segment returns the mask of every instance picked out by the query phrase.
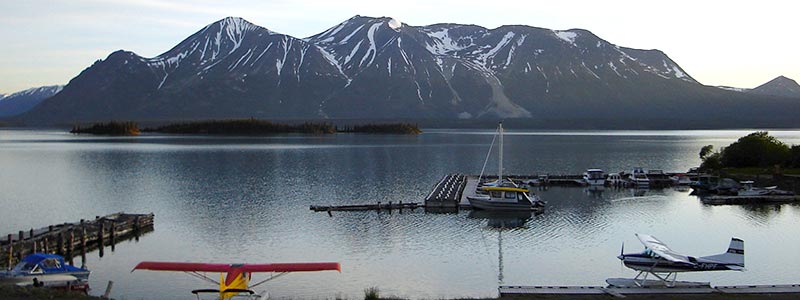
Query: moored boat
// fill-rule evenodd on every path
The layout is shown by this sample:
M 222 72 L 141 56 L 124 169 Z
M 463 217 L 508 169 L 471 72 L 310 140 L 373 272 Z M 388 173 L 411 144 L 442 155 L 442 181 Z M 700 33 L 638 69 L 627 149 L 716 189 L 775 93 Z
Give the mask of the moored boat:
M 545 203 L 527 189 L 519 187 L 516 183 L 503 177 L 503 130 L 502 123 L 498 124 L 497 137 L 499 138 L 498 161 L 498 173 L 497 180 L 493 182 L 483 183 L 477 187 L 474 195 L 470 195 L 466 197 L 469 202 L 471 207 L 476 209 L 508 211 L 521 210 L 544 210 Z M 484 163 L 484 170 L 489 157 L 487 154 L 487 159 Z M 479 179 L 483 176 L 483 169 Z
M 59 255 L 40 253 L 35 253 L 24 257 L 13 269 L 6 271 L 0 271 L 0 283 L 24 284 L 38 282 L 48 282 L 59 281 L 51 279 L 68 278 L 73 278 L 79 281 L 87 281 L 90 274 L 90 270 L 69 265 L 64 262 L 64 258 Z
M 628 179 L 630 183 L 630 184 L 636 187 L 649 187 L 650 183 L 650 181 L 647 176 L 645 172 L 642 168 L 636 167 L 638 168 L 634 168 L 631 174 L 630 173 Z
M 604 171 L 601 169 L 596 168 L 590 169 L 583 173 L 583 180 L 587 185 L 594 186 L 601 186 L 605 185 L 606 181 L 606 177 Z
M 545 203 L 539 199 L 536 195 L 530 195 L 528 190 L 523 188 L 509 187 L 498 187 L 486 186 L 481 188 L 485 193 L 467 196 L 468 201 L 473 209 L 508 211 L 535 211 L 544 209 Z

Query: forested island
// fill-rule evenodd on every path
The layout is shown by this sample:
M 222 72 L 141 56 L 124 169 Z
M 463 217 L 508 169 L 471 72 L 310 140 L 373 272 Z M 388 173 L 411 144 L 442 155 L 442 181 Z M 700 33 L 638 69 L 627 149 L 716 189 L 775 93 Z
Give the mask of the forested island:
M 757 173 L 769 170 L 775 173 L 787 173 L 796 174 L 800 173 L 800 145 L 789 146 L 776 138 L 769 135 L 767 131 L 759 131 L 740 138 L 728 146 L 715 151 L 712 145 L 703 146 L 699 154 L 702 161 L 701 170 L 714 172 L 723 171 L 730 173 Z
M 77 134 L 111 135 L 116 136 L 135 136 L 140 134 L 140 131 L 136 122 L 126 121 L 109 121 L 111 122 L 99 123 L 95 123 L 89 127 L 82 127 L 79 125 L 74 125 L 70 133 Z
M 308 122 L 296 125 L 282 124 L 256 119 L 234 119 L 232 120 L 214 120 L 178 123 L 170 124 L 153 128 L 147 128 L 143 130 L 146 132 L 155 132 L 175 134 L 202 134 L 225 135 L 263 135 L 285 133 L 326 134 L 332 134 L 336 132 L 336 128 L 334 125 L 325 123 L 314 123 Z
M 365 133 L 388 134 L 419 134 L 423 132 L 416 126 L 418 125 L 407 123 L 393 123 L 391 124 L 371 124 L 347 126 L 343 126 L 343 128 L 339 129 L 339 132 L 352 133 Z
M 276 123 L 264 120 L 252 119 L 232 119 L 230 120 L 214 120 L 178 123 L 170 124 L 153 128 L 147 128 L 142 131 L 176 134 L 203 134 L 226 135 L 263 135 L 287 133 L 317 134 L 352 133 L 395 134 L 418 134 L 422 132 L 416 125 L 404 123 L 353 125 L 344 126 L 340 128 L 330 123 L 321 123 L 307 122 L 295 125 Z

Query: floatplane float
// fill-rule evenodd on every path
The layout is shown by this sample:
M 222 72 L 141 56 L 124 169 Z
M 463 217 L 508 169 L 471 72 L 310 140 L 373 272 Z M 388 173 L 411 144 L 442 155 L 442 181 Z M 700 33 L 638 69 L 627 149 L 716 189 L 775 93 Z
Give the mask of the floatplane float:
M 643 234 L 635 234 L 646 249 L 640 253 L 624 253 L 624 242 L 619 258 L 626 267 L 640 272 L 634 279 L 610 278 L 605 281 L 611 286 L 620 287 L 674 287 L 678 286 L 682 287 L 711 286 L 709 282 L 696 282 L 676 281 L 677 273 L 686 272 L 725 271 L 729 270 L 740 271 L 745 271 L 744 248 L 744 241 L 738 238 L 732 238 L 727 251 L 721 254 L 701 257 L 686 256 L 671 250 L 667 245 L 651 235 Z M 656 280 L 647 279 L 648 275 L 652 275 Z
M 292 272 L 337 271 L 341 272 L 341 267 L 338 262 L 298 263 L 243 264 L 192 263 L 184 262 L 153 262 L 147 261 L 138 263 L 131 272 L 138 270 L 184 272 L 195 277 L 219 286 L 219 289 L 200 289 L 191 291 L 200 299 L 200 294 L 209 294 L 218 293 L 219 299 L 224 300 L 234 298 L 257 299 L 263 296 L 254 292 L 253 288 L 285 274 Z M 252 273 L 271 273 L 277 274 L 251 285 Z M 217 281 L 203 274 L 204 272 L 219 273 L 221 278 Z

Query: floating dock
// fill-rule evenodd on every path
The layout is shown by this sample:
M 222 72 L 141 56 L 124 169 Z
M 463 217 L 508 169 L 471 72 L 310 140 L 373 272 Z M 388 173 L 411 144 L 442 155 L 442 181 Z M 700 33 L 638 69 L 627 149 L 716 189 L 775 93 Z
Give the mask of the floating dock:
M 35 252 L 44 253 L 53 253 L 61 255 L 73 265 L 73 258 L 79 255 L 85 260 L 86 252 L 98 249 L 103 256 L 103 248 L 108 245 L 113 246 L 118 242 L 132 238 L 136 238 L 145 233 L 153 231 L 154 214 L 128 214 L 121 212 L 102 217 L 97 216 L 92 221 L 81 220 L 75 223 L 64 223 L 27 231 L 20 231 L 16 234 L 8 234 L 6 240 L 0 240 L 0 252 L 5 259 L 0 259 L 0 268 L 7 268 L 14 265 L 27 255 Z
M 597 295 L 606 295 L 621 298 L 628 296 L 648 296 L 653 297 L 691 295 L 742 295 L 768 297 L 781 294 L 800 297 L 800 284 L 791 284 L 787 285 L 747 285 L 725 286 L 695 286 L 657 287 L 648 286 L 642 287 L 592 286 L 499 286 L 500 297 L 544 297 L 549 299 L 560 298 L 569 299 L 573 297 Z
M 348 211 L 385 210 L 398 210 L 409 209 L 411 210 L 422 207 L 420 204 L 415 202 L 405 203 L 401 201 L 397 203 L 392 203 L 391 201 L 385 204 L 380 202 L 375 204 L 353 205 L 329 206 L 323 206 L 311 205 L 310 210 L 317 212 L 344 211 Z
M 424 200 L 425 209 L 450 209 L 457 210 L 465 188 L 468 184 L 467 176 L 460 174 L 451 174 L 445 176 L 435 185 L 433 189 Z
M 800 196 L 796 195 L 774 195 L 752 196 L 732 196 L 717 195 L 701 198 L 701 201 L 705 204 L 719 205 L 732 204 L 760 204 L 777 203 L 775 204 L 785 203 L 800 202 Z

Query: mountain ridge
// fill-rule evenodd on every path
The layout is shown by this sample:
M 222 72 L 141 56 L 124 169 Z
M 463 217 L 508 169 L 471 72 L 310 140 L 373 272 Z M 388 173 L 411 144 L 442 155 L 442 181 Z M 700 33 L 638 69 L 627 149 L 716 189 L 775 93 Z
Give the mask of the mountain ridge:
M 552 118 L 571 119 L 590 118 L 609 119 L 637 116 L 644 118 L 667 115 L 677 120 L 708 118 L 735 120 L 739 113 L 764 111 L 774 120 L 793 120 L 783 106 L 794 105 L 780 97 L 766 96 L 760 107 L 751 108 L 752 96 L 701 85 L 664 52 L 622 47 L 609 42 L 584 29 L 554 30 L 524 25 L 506 25 L 491 29 L 475 25 L 444 23 L 421 26 L 411 26 L 389 17 L 373 18 L 356 15 L 317 34 L 301 39 L 275 32 L 236 17 L 227 17 L 206 26 L 158 56 L 148 59 L 123 50 L 113 52 L 104 60 L 99 60 L 75 77 L 60 93 L 15 120 L 29 124 L 66 123 L 110 119 L 155 120 L 253 117 L 278 119 L 439 118 L 449 119 L 500 118 Z

